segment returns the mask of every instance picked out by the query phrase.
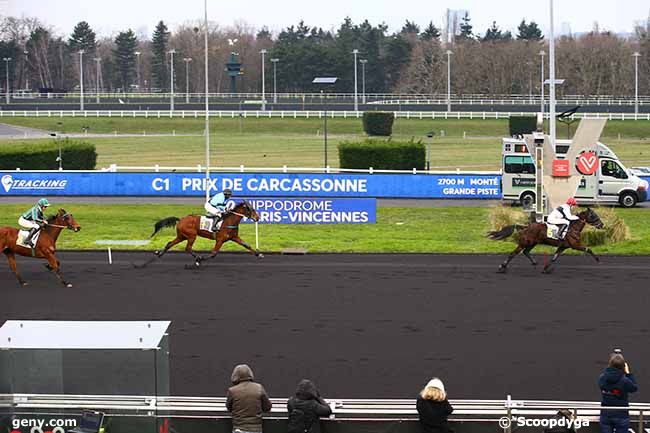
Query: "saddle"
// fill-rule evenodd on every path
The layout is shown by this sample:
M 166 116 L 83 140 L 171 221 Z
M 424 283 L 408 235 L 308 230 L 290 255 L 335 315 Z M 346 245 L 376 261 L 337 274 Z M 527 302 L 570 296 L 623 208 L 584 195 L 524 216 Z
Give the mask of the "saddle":
M 29 230 L 19 230 L 19 231 L 16 243 L 19 246 L 32 249 L 32 247 L 26 244 L 25 242 L 27 239 L 29 235 Z M 37 233 L 33 236 L 32 241 L 33 245 L 36 246 L 42 230 L 40 230 L 36 232 Z
M 212 233 L 218 232 L 222 226 L 223 220 L 222 220 L 217 223 L 216 230 L 213 230 L 214 219 L 213 217 L 201 216 L 200 219 L 200 230 L 206 231 Z
M 560 226 L 555 225 L 547 222 L 546 224 L 547 230 L 546 234 L 547 238 L 557 240 L 562 240 L 565 238 L 560 238 Z M 567 228 L 567 232 L 568 234 L 568 230 Z M 566 238 L 566 234 L 565 232 L 565 236 Z

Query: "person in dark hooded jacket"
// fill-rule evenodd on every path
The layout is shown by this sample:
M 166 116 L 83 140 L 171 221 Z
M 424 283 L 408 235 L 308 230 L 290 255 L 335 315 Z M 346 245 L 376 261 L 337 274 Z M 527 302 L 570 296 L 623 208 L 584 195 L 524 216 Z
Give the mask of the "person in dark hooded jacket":
M 624 358 L 620 353 L 614 353 L 610 357 L 608 366 L 601 375 L 598 382 L 601 392 L 601 405 L 613 407 L 625 407 L 629 406 L 628 394 L 636 392 L 638 389 L 634 376 L 630 371 L 629 367 Z M 606 433 L 628 433 L 630 423 L 629 414 L 627 410 L 601 410 L 600 419 L 601 432 Z
M 261 384 L 253 382 L 254 376 L 250 367 L 244 363 L 236 366 L 232 372 L 231 379 L 233 386 L 229 388 L 227 392 L 226 407 L 232 414 L 232 428 L 233 432 L 238 431 L 244 433 L 262 433 L 262 412 L 267 412 L 271 410 L 272 405 L 268 396 L 264 388 Z
M 287 403 L 288 419 L 288 433 L 320 433 L 320 423 L 319 418 L 331 415 L 332 411 L 330 407 L 320 395 L 314 383 L 308 379 L 304 379 L 299 382 L 294 396 L 290 397 Z

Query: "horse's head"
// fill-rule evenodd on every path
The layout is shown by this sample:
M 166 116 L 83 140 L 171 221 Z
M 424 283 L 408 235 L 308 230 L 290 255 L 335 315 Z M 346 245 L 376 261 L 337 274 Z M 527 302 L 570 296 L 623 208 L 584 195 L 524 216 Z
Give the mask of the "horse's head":
M 587 209 L 579 213 L 578 217 L 583 220 L 587 223 L 599 229 L 603 229 L 605 225 L 595 211 L 588 207 Z
M 59 209 L 57 214 L 51 218 L 53 221 L 47 221 L 57 225 L 64 226 L 68 229 L 75 231 L 73 232 L 78 232 L 81 230 L 81 226 L 77 223 L 72 214 L 68 213 L 63 209 Z
M 238 212 L 255 222 L 258 222 L 260 218 L 259 214 L 257 212 L 247 200 L 243 200 L 237 205 L 236 205 L 233 211 Z

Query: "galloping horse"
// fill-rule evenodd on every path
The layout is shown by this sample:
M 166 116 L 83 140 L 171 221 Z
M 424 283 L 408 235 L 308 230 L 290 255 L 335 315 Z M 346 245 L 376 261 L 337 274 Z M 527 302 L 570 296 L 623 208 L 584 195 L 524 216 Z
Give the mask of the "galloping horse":
M 214 258 L 217 254 L 225 242 L 232 241 L 242 246 L 248 250 L 258 258 L 264 258 L 263 254 L 258 250 L 253 248 L 239 237 L 238 231 L 241 220 L 244 216 L 256 222 L 260 220 L 257 212 L 247 201 L 243 200 L 235 206 L 232 210 L 226 211 L 226 215 L 222 220 L 220 229 L 215 233 L 200 229 L 200 215 L 189 215 L 181 219 L 174 217 L 170 217 L 159 221 L 155 224 L 154 231 L 151 237 L 155 236 L 162 228 L 176 226 L 176 238 L 166 244 L 163 250 L 154 252 L 156 257 L 147 262 L 142 266 L 145 266 L 152 261 L 163 256 L 172 247 L 184 241 L 187 241 L 185 251 L 192 255 L 195 260 L 195 265 L 198 267 L 203 260 Z M 210 255 L 205 258 L 195 253 L 192 248 L 197 236 L 209 239 L 215 240 L 215 244 Z
M 60 263 L 55 255 L 56 249 L 56 242 L 63 229 L 70 229 L 77 233 L 81 228 L 74 218 L 72 214 L 67 213 L 64 209 L 59 209 L 57 214 L 47 219 L 48 224 L 40 232 L 39 237 L 34 249 L 17 245 L 17 241 L 19 232 L 17 228 L 7 227 L 0 228 L 0 249 L 7 257 L 11 269 L 22 286 L 28 285 L 17 272 L 15 255 L 17 254 L 28 257 L 44 258 L 48 261 L 47 268 L 56 274 L 61 283 L 68 288 L 73 286 L 65 280 L 60 272 Z
M 517 225 L 513 225 L 507 226 L 498 231 L 489 232 L 487 236 L 493 240 L 503 240 L 508 238 L 516 231 L 521 230 L 517 247 L 498 268 L 499 272 L 504 273 L 507 271 L 507 267 L 510 261 L 521 252 L 527 257 L 533 266 L 537 264 L 533 257 L 528 253 L 538 244 L 542 244 L 556 246 L 557 249 L 550 263 L 546 264 L 543 270 L 544 274 L 552 272 L 552 266 L 563 251 L 569 248 L 585 252 L 594 258 L 599 263 L 599 258 L 595 255 L 591 249 L 582 245 L 580 241 L 581 233 L 587 223 L 599 229 L 603 229 L 604 225 L 599 216 L 590 208 L 588 208 L 577 215 L 579 219 L 571 222 L 567 233 L 564 239 L 560 240 L 547 237 L 547 226 L 542 223 L 532 223 L 527 226 Z

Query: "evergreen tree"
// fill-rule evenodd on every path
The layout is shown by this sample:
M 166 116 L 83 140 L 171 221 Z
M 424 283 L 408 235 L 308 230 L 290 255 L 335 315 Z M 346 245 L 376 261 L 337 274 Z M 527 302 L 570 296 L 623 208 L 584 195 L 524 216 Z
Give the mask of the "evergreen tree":
M 422 31 L 421 38 L 424 40 L 434 40 L 434 39 L 438 40 L 441 34 L 439 29 L 438 29 L 431 21 L 423 32 Z
M 473 27 L 471 23 L 471 18 L 469 17 L 469 13 L 465 13 L 465 16 L 462 18 L 460 26 L 460 35 L 457 37 L 461 40 L 473 40 L 474 38 L 473 31 Z
M 75 27 L 68 41 L 68 46 L 72 52 L 76 52 L 80 50 L 84 50 L 88 54 L 92 55 L 95 51 L 96 47 L 96 35 L 87 22 L 81 20 Z
M 518 27 L 517 39 L 520 40 L 539 41 L 543 39 L 543 36 L 541 30 L 537 24 L 533 20 L 528 25 L 524 18 L 522 21 Z
M 420 32 L 420 27 L 414 22 L 412 22 L 408 20 L 407 20 L 402 28 L 400 33 L 405 34 L 413 34 L 418 35 Z
M 492 26 L 487 30 L 485 35 L 483 39 L 484 42 L 497 41 L 507 41 L 512 39 L 512 35 L 510 31 L 502 32 L 496 24 L 494 20 Z
M 161 20 L 157 25 L 152 36 L 151 48 L 152 52 L 152 59 L 151 68 L 152 78 L 152 87 L 164 90 L 169 87 L 169 80 L 167 72 L 167 56 L 169 35 L 168 28 Z
M 256 40 L 260 41 L 261 40 L 266 40 L 271 41 L 272 39 L 272 35 L 268 28 L 269 27 L 264 26 L 256 35 Z
M 129 91 L 135 75 L 136 61 L 136 57 L 135 53 L 137 49 L 138 42 L 135 33 L 130 29 L 124 32 L 120 32 L 115 39 L 115 48 L 113 53 L 118 71 L 118 82 L 123 91 Z

